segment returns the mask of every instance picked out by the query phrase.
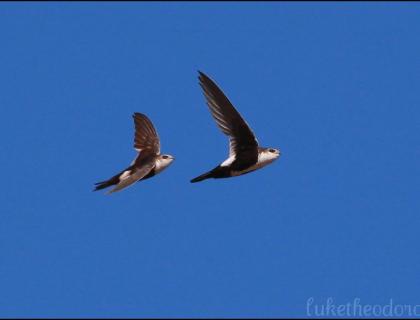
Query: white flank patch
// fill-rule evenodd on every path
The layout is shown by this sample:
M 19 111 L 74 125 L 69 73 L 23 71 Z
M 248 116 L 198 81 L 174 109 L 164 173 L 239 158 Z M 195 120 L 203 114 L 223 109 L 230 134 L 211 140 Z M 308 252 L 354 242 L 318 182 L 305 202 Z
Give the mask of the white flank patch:
M 229 166 L 234 162 L 236 158 L 234 157 L 236 156 L 230 156 L 229 158 L 225 160 L 222 164 L 219 165 L 223 167 Z
M 120 175 L 119 180 L 121 181 L 125 179 L 131 175 L 131 171 L 127 170 L 128 171 L 125 171 Z

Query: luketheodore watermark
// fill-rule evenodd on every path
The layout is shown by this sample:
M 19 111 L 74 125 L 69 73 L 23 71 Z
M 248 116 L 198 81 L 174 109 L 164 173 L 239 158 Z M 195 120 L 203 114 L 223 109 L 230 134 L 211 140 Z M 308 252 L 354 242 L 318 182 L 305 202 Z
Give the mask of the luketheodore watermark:
M 361 298 L 355 298 L 351 301 L 343 304 L 336 303 L 332 297 L 330 297 L 322 301 L 317 301 L 312 297 L 307 299 L 306 308 L 306 315 L 309 317 L 420 317 L 420 304 L 414 305 L 401 304 L 395 303 L 392 298 L 385 304 L 372 304 L 362 303 Z

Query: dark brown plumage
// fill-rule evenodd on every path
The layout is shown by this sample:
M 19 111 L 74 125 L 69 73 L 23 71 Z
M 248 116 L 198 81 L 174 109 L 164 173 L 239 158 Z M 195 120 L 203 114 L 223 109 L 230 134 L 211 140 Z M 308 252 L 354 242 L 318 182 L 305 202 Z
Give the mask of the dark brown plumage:
M 158 173 L 168 166 L 174 159 L 171 155 L 160 155 L 160 141 L 157 132 L 149 118 L 146 115 L 135 112 L 133 116 L 135 126 L 134 143 L 134 147 L 139 153 L 136 158 L 129 167 L 107 180 L 96 183 L 95 191 L 103 189 L 116 184 L 116 187 L 110 191 L 110 193 L 118 191 L 138 181 L 150 178 Z
M 276 149 L 259 147 L 257 139 L 249 126 L 222 91 L 207 75 L 199 71 L 199 83 L 202 88 L 209 109 L 218 126 L 224 134 L 229 137 L 229 158 L 221 164 L 210 171 L 199 176 L 191 180 L 191 182 L 198 182 L 210 178 L 226 178 L 241 175 L 258 169 L 272 162 L 279 156 L 280 152 Z

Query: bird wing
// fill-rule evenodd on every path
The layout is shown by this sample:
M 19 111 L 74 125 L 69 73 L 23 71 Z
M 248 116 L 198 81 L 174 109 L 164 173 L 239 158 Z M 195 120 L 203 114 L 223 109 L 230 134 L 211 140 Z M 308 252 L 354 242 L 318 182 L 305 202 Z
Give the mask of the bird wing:
M 137 151 L 144 151 L 158 155 L 160 154 L 160 140 L 155 128 L 150 120 L 146 115 L 137 112 L 133 114 L 135 126 L 134 147 Z
M 132 169 L 124 171 L 119 177 L 119 181 L 115 188 L 114 188 L 108 192 L 109 194 L 123 189 L 143 178 L 154 168 L 155 164 L 155 159 L 152 157 L 142 163 L 141 167 L 133 167 Z
M 211 113 L 217 124 L 224 134 L 228 135 L 230 143 L 229 146 L 229 156 L 235 156 L 243 150 L 247 150 L 258 147 L 258 141 L 249 126 L 218 86 L 206 75 L 199 71 L 199 82 L 204 92 L 205 97 Z

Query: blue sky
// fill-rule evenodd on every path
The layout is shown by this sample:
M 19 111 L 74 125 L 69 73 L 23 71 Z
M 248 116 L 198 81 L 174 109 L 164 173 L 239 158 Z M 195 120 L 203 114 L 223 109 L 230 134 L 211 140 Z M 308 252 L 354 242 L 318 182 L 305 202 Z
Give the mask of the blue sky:
M 420 5 L 415 3 L 204 3 L 1 3 L 0 8 L 0 106 L 0 161 L 2 168 L 0 242 L 0 316 L 177 317 L 306 316 L 306 302 L 312 296 L 318 304 L 331 297 L 339 304 L 358 298 L 365 304 L 419 304 L 420 152 L 420 41 Z M 265 169 L 237 178 L 190 184 L 190 179 L 223 161 L 227 155 L 227 139 L 214 125 L 197 82 L 197 70 L 202 70 L 215 79 L 254 130 L 262 146 L 280 147 L 284 156 Z M 173 165 L 160 175 L 111 196 L 92 192 L 93 183 L 108 178 L 129 164 L 134 157 L 132 112 L 146 113 L 155 124 L 162 140 L 162 151 L 177 156 Z

